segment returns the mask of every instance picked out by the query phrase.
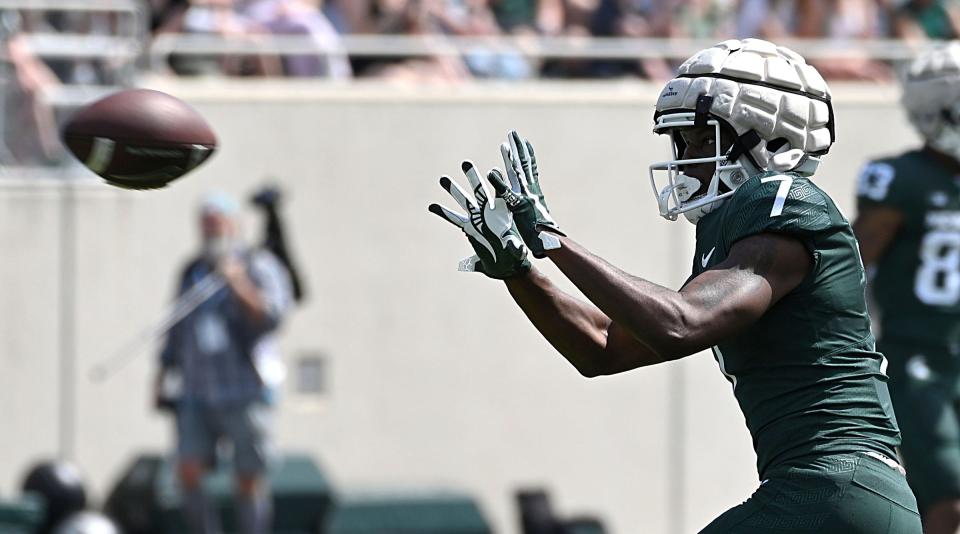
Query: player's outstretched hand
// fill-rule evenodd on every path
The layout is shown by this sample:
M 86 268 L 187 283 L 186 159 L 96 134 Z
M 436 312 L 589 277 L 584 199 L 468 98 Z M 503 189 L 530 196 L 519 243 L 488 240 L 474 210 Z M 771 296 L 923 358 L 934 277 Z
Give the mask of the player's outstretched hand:
M 465 216 L 437 204 L 431 204 L 428 210 L 461 229 L 466 235 L 476 254 L 460 262 L 459 270 L 480 272 L 492 278 L 499 279 L 513 278 L 529 271 L 530 263 L 527 257 L 527 250 L 514 224 L 513 217 L 502 198 L 494 197 L 488 192 L 472 162 L 464 161 L 461 165 L 473 191 L 475 202 L 454 182 L 447 176 L 440 177 L 440 184 L 466 212 Z M 502 182 L 499 171 L 493 170 L 487 179 L 493 181 L 493 174 Z
M 500 148 L 509 181 L 509 186 L 502 180 L 502 176 L 490 176 L 490 180 L 498 197 L 503 199 L 512 213 L 519 233 L 536 258 L 546 257 L 545 251 L 560 248 L 560 242 L 557 235 L 564 235 L 549 212 L 540 186 L 538 168 L 532 144 L 514 131 L 508 133 L 508 142 L 501 144 Z

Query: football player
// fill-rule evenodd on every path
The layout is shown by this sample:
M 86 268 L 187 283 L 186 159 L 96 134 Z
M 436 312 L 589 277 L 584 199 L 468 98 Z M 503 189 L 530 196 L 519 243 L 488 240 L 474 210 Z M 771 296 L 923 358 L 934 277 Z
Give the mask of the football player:
M 910 120 L 924 139 L 924 146 L 895 157 L 868 162 L 858 182 L 858 217 L 853 226 L 865 265 L 875 271 L 871 286 L 880 314 L 880 349 L 889 359 L 890 393 L 904 439 L 900 451 L 929 534 L 960 533 L 960 310 L 960 113 L 960 43 L 956 42 L 924 52 L 911 64 L 905 79 L 902 100 Z
M 461 270 L 474 270 L 505 281 L 510 294 L 545 338 L 584 376 L 607 375 L 678 359 L 711 348 L 744 414 L 756 451 L 761 484 L 749 499 L 721 515 L 700 532 L 709 533 L 766 533 L 920 534 L 921 526 L 915 500 L 894 454 L 900 438 L 888 396 L 883 358 L 875 349 L 864 297 L 865 277 L 852 229 L 828 196 L 809 179 L 834 140 L 830 93 L 821 76 L 796 53 L 762 40 L 727 41 L 700 52 L 683 63 L 676 78 L 667 83 L 656 102 L 654 133 L 671 136 L 674 158 L 650 167 L 661 215 L 674 221 L 681 215 L 698 227 L 692 276 L 678 292 L 619 270 L 562 233 L 544 201 L 533 147 L 513 131 L 502 151 L 507 170 L 487 173 L 492 192 L 469 161 L 462 164 L 473 194 L 443 176 L 441 184 L 467 214 L 434 205 L 429 209 L 463 230 L 477 255 L 461 262 Z M 530 256 L 550 259 L 592 302 L 586 303 L 569 296 L 531 266 Z

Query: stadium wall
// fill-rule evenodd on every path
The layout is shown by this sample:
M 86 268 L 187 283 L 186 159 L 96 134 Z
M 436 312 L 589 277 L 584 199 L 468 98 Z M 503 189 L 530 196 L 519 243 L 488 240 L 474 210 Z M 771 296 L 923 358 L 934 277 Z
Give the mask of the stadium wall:
M 668 158 L 667 144 L 650 133 L 652 103 L 658 88 L 642 84 L 544 84 L 422 88 L 294 83 L 164 82 L 150 84 L 190 101 L 209 119 L 220 137 L 221 149 L 199 172 L 165 190 L 144 193 L 115 190 L 89 178 L 70 182 L 5 173 L 0 182 L 0 233 L 6 254 L 0 266 L 0 347 L 5 386 L 0 390 L 3 436 L 0 447 L 0 497 L 13 495 L 30 461 L 62 453 L 76 461 L 100 498 L 137 451 L 167 450 L 172 441 L 171 423 L 150 409 L 154 348 L 102 385 L 88 381 L 88 369 L 156 319 L 171 298 L 178 268 L 197 247 L 194 206 L 205 190 L 218 189 L 245 196 L 268 176 L 287 191 L 286 217 L 311 298 L 286 324 L 282 345 L 292 372 L 299 357 L 321 354 L 326 363 L 326 392 L 319 396 L 298 394 L 291 375 L 276 428 L 281 449 L 312 452 L 342 489 L 452 487 L 475 493 L 500 533 L 518 532 L 513 490 L 542 484 L 552 491 L 560 512 L 598 514 L 616 534 L 691 532 L 748 496 L 757 484 L 751 443 L 729 386 L 706 352 L 679 362 L 608 378 L 584 379 L 565 363 L 525 320 L 500 283 L 456 271 L 457 261 L 471 252 L 459 233 L 426 211 L 428 202 L 453 203 L 436 183 L 442 173 L 458 178 L 461 158 L 473 158 L 481 168 L 500 164 L 497 146 L 512 127 L 535 142 L 546 193 L 555 215 L 570 235 L 625 270 L 677 288 L 690 272 L 694 228 L 685 222 L 670 223 L 658 217 L 647 176 L 647 164 Z M 916 142 L 889 86 L 835 86 L 839 140 L 817 177 L 851 217 L 854 175 L 867 156 L 893 152 Z M 259 236 L 259 221 L 250 212 L 244 228 L 252 240 Z

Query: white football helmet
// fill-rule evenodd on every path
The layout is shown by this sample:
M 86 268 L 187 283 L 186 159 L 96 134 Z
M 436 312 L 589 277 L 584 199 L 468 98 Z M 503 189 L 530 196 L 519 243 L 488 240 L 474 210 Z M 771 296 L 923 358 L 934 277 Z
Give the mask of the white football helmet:
M 812 175 L 819 163 L 819 157 L 827 152 L 834 141 L 834 117 L 829 89 L 820 74 L 794 51 L 760 39 L 727 40 L 694 55 L 681 65 L 676 78 L 666 84 L 656 103 L 654 133 L 671 135 L 673 159 L 650 165 L 650 178 L 662 217 L 675 221 L 681 212 L 694 224 L 704 215 L 717 207 L 749 178 L 763 171 L 791 171 Z M 682 160 L 685 145 L 679 131 L 694 126 L 712 126 L 715 130 L 716 154 L 712 157 Z M 704 192 L 700 181 L 683 173 L 683 166 L 709 162 L 717 164 L 714 174 Z M 732 147 L 722 154 L 720 136 L 722 129 L 735 139 Z M 658 186 L 656 171 L 666 171 L 666 186 Z
M 909 67 L 905 75 L 901 101 L 907 112 L 910 121 L 929 146 L 954 158 L 960 160 L 960 42 L 953 41 L 927 50 L 916 57 Z

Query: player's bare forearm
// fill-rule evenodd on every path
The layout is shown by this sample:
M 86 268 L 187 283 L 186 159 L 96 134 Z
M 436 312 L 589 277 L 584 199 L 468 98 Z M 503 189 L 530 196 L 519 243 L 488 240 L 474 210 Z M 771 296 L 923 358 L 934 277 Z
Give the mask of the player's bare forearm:
M 524 276 L 506 280 L 506 284 L 511 295 L 540 333 L 582 374 L 589 377 L 613 374 L 663 361 L 656 354 L 631 336 L 593 305 L 581 301 L 561 291 L 544 275 L 533 269 Z
M 902 212 L 894 208 L 886 206 L 875 206 L 861 211 L 853 225 L 853 229 L 857 239 L 863 263 L 868 267 L 875 264 L 882 256 L 894 239 L 903 222 L 904 217 Z
M 562 247 L 548 252 L 548 256 L 573 283 L 604 313 L 638 339 L 649 345 L 658 353 L 661 360 L 671 359 L 687 354 L 680 354 L 686 327 L 691 321 L 687 308 L 678 292 L 628 274 L 591 253 L 571 239 L 562 237 Z
M 672 290 L 624 272 L 591 253 L 569 238 L 562 238 L 562 247 L 548 252 L 548 256 L 575 285 L 608 317 L 663 360 L 672 360 L 698 352 L 734 335 L 757 320 L 772 305 L 801 282 L 812 266 L 812 261 L 802 244 L 792 238 L 763 234 L 745 239 L 734 245 L 728 258 L 722 263 L 696 277 L 680 291 Z

